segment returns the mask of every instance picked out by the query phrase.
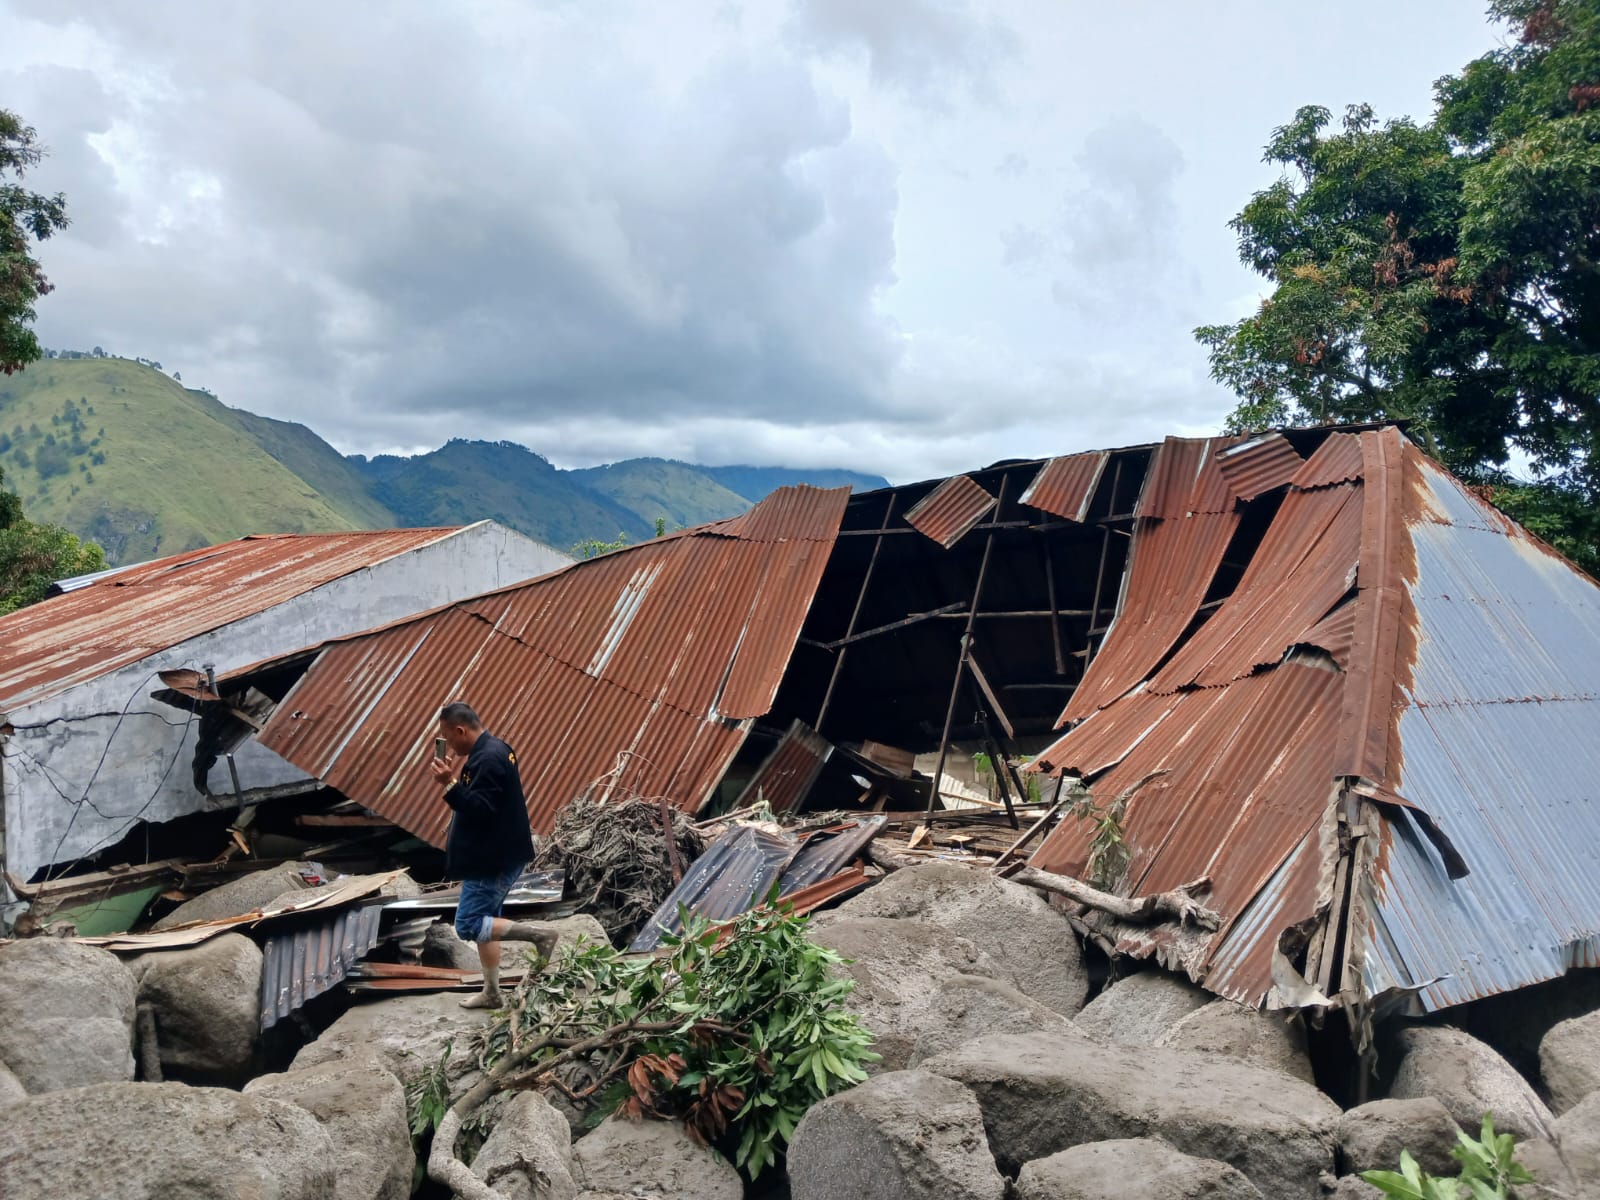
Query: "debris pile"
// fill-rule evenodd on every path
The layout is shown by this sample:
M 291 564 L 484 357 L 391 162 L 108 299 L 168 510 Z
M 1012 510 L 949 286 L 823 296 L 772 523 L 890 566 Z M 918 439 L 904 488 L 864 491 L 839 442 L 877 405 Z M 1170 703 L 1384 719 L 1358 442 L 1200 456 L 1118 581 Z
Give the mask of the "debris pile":
M 681 880 L 683 870 L 701 855 L 706 842 L 687 815 L 667 805 L 637 798 L 607 803 L 584 796 L 575 800 L 561 812 L 549 837 L 542 840 L 535 863 L 542 868 L 564 871 L 570 893 L 584 911 L 597 918 L 613 941 L 630 939 Z M 672 837 L 664 835 L 663 814 L 670 814 Z

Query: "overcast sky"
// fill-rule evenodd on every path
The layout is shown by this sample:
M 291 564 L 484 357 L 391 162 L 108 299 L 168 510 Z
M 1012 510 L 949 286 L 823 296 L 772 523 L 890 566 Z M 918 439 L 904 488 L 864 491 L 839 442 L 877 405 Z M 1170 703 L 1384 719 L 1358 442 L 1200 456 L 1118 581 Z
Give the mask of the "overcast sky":
M 567 467 L 650 453 L 702 462 L 853 466 L 905 480 L 1021 457 L 1214 431 L 1232 401 L 1209 380 L 1193 326 L 1238 318 L 1256 305 L 1260 282 L 1238 264 L 1227 220 L 1273 176 L 1259 149 L 1300 104 L 1369 101 L 1385 116 L 1428 113 L 1431 82 L 1497 43 L 1479 0 L 968 2 L 961 0 L 793 0 L 789 3 L 394 3 L 0 0 L 0 103 L 37 127 L 52 156 L 29 182 L 67 193 L 73 226 L 40 251 L 58 291 L 41 302 L 38 332 L 47 345 L 152 357 L 233 405 L 309 424 L 345 452 L 428 449 L 451 436 L 519 440 Z

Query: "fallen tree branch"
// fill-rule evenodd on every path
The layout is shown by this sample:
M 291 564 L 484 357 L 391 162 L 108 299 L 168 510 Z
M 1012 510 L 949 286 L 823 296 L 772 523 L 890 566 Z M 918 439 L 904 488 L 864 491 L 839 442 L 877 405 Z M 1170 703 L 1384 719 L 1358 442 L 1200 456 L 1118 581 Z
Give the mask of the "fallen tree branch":
M 1138 898 L 1126 898 L 1102 891 L 1071 877 L 1046 872 L 1033 867 L 1025 867 L 1010 876 L 1012 881 L 1062 895 L 1084 906 L 1134 924 L 1150 924 L 1166 920 L 1175 920 L 1181 925 L 1192 924 L 1202 929 L 1214 931 L 1220 927 L 1220 915 L 1195 899 L 1195 894 L 1209 890 L 1210 878 L 1204 877 L 1165 892 Z

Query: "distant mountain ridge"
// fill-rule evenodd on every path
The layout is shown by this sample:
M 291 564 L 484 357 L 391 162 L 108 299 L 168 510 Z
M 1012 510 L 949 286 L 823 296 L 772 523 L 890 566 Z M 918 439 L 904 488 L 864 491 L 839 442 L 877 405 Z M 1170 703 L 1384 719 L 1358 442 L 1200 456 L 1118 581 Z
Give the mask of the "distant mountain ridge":
M 654 534 L 658 520 L 671 530 L 736 515 L 778 487 L 799 483 L 866 490 L 888 486 L 882 477 L 841 470 L 698 465 L 657 458 L 633 459 L 598 467 L 562 471 L 536 452 L 515 443 L 456 440 L 417 456 L 344 456 L 306 426 L 227 407 L 205 390 L 188 389 L 147 361 L 88 356 L 47 358 L 10 377 L 0 377 L 0 468 L 32 519 L 59 524 L 103 544 L 112 563 L 133 562 L 258 532 L 293 532 L 461 523 L 491 518 L 565 551 L 584 541 L 644 540 Z

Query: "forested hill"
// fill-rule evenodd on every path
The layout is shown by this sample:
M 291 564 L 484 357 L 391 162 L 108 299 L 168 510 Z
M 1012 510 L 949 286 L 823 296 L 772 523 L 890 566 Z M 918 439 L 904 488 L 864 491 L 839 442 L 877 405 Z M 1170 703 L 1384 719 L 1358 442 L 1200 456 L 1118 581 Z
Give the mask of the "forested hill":
M 257 532 L 298 532 L 497 520 L 564 551 L 581 542 L 651 537 L 659 520 L 672 529 L 735 515 L 777 487 L 798 482 L 869 489 L 886 485 L 880 477 L 835 470 L 699 466 L 659 459 L 637 459 L 589 469 L 561 470 L 530 449 L 511 443 L 455 441 L 415 458 L 343 456 L 308 427 L 229 408 L 208 392 L 188 388 L 152 363 L 113 357 L 48 357 L 9 377 L 0 376 L 0 467 L 7 487 L 20 494 L 30 520 L 58 524 L 102 544 L 112 564 L 138 561 Z

